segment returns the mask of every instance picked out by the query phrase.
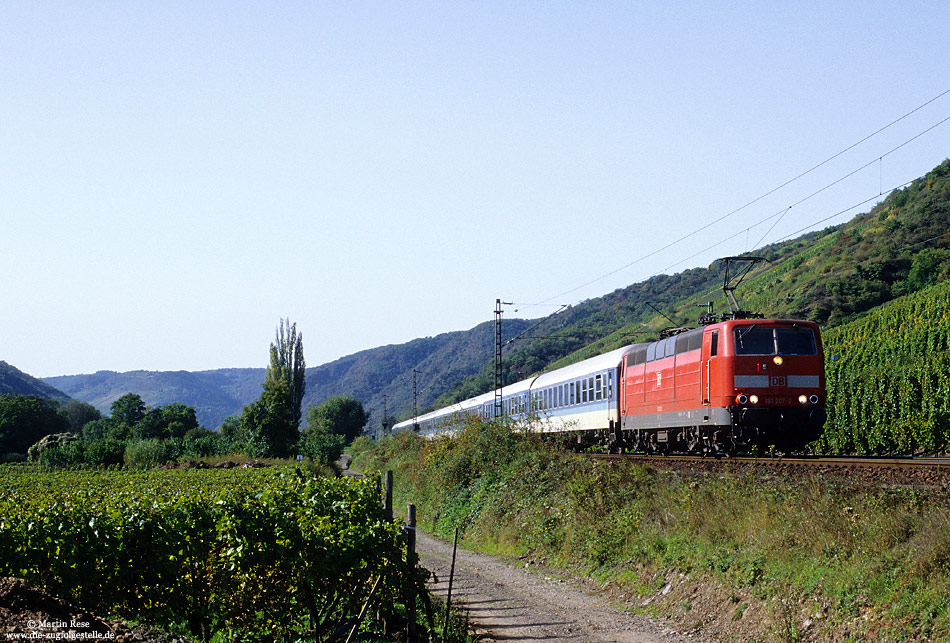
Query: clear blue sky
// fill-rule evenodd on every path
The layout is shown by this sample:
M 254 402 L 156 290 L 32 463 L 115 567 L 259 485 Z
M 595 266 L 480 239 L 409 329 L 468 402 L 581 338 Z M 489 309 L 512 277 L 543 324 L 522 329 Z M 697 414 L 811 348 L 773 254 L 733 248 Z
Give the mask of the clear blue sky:
M 313 366 L 362 349 L 473 326 L 491 319 L 496 297 L 519 303 L 517 316 L 540 317 L 553 309 L 528 303 L 571 304 L 664 272 L 674 272 L 775 241 L 927 172 L 950 154 L 950 122 L 890 151 L 950 115 L 950 93 L 792 184 L 662 253 L 639 259 L 780 185 L 950 88 L 946 1 L 794 2 L 65 2 L 6 1 L 0 8 L 0 288 L 0 358 L 37 377 L 114 370 L 197 370 L 264 365 L 280 317 L 289 317 L 303 334 L 307 363 Z M 749 228 L 858 168 L 881 159 L 774 220 Z M 818 226 L 843 222 L 874 202 Z

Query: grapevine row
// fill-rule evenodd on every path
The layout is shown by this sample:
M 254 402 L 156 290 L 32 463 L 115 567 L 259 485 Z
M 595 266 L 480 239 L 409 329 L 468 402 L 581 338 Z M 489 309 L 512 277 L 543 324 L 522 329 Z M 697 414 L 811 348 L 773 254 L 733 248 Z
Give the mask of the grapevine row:
M 885 305 L 854 322 L 824 332 L 829 417 L 821 447 L 828 451 L 870 453 L 945 453 L 950 443 L 950 281 L 938 285 Z
M 278 636 L 306 630 L 316 634 L 332 630 L 357 609 L 374 580 L 400 570 L 403 562 L 401 529 L 385 520 L 374 480 L 306 478 L 299 473 L 264 469 L 181 471 L 153 471 L 144 473 L 76 471 L 53 475 L 25 469 L 5 471 L 0 480 L 0 576 L 17 576 L 96 612 L 168 626 L 185 623 L 193 636 L 207 641 L 217 630 L 256 631 Z M 395 597 L 395 579 L 381 593 Z

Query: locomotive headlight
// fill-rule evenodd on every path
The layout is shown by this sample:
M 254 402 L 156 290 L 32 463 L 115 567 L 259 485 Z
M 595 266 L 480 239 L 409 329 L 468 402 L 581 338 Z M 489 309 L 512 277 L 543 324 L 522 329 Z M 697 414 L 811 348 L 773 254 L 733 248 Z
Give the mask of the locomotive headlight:
M 801 404 L 805 404 L 808 403 L 808 399 L 806 395 L 805 396 L 804 394 L 799 396 L 798 400 Z
M 745 394 L 741 394 L 737 396 L 736 400 L 739 405 L 744 405 L 748 403 L 748 398 Z
M 777 366 L 781 366 L 782 365 L 784 360 L 781 356 L 776 355 L 773 359 L 773 363 Z
M 818 396 L 814 394 L 810 396 L 809 400 L 812 404 L 816 404 L 820 401 Z
M 752 405 L 756 405 L 759 401 L 759 397 L 754 394 L 749 396 L 749 401 Z

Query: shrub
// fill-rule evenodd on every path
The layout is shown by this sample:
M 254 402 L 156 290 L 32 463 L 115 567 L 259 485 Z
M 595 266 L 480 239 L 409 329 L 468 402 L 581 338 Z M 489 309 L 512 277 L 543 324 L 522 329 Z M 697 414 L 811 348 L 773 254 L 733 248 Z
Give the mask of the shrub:
M 126 442 L 109 438 L 103 438 L 98 440 L 94 440 L 85 444 L 85 463 L 91 466 L 99 466 L 103 467 L 120 466 L 123 464 L 126 447 Z
M 154 439 L 129 442 L 126 447 L 123 460 L 127 467 L 141 469 L 149 469 L 174 460 L 177 454 L 173 444 L 169 441 L 163 441 Z
M 72 440 L 58 444 L 41 452 L 37 459 L 41 467 L 48 469 L 73 468 L 80 468 L 86 465 L 86 458 L 83 443 L 77 440 Z

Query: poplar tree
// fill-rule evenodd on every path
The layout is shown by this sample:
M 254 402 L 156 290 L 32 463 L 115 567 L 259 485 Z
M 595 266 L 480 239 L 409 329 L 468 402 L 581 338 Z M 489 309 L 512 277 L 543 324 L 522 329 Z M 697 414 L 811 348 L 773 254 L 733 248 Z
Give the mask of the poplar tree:
M 240 420 L 240 427 L 247 440 L 249 449 L 253 455 L 268 457 L 287 457 L 298 440 L 301 415 L 301 406 L 305 389 L 305 363 L 303 353 L 302 336 L 288 320 L 281 319 L 274 342 L 270 347 L 270 363 L 267 368 L 261 396 L 259 400 L 245 407 Z
M 298 431 L 301 419 L 301 407 L 305 390 L 305 362 L 303 353 L 302 334 L 297 332 L 296 323 L 291 324 L 289 320 L 281 319 L 277 331 L 275 342 L 270 345 L 270 365 L 268 366 L 264 386 L 266 391 L 269 383 L 283 382 L 284 394 L 288 396 L 287 403 L 291 426 L 294 432 Z

